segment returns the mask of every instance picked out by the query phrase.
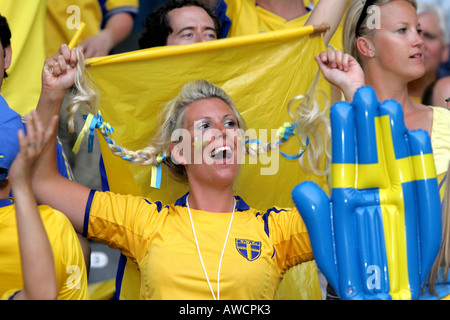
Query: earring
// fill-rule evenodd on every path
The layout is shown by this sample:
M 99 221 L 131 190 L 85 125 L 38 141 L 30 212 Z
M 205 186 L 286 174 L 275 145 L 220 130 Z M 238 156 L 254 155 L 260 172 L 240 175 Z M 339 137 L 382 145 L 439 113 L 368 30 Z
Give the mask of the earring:
M 370 57 L 373 58 L 375 57 L 375 53 L 373 51 L 370 53 Z

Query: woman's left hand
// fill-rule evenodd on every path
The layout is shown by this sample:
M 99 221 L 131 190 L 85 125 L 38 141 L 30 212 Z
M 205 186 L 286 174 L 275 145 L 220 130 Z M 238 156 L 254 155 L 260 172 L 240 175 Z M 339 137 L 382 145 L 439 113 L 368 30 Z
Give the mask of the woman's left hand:
M 332 84 L 340 88 L 344 94 L 348 102 L 353 101 L 353 96 L 357 89 L 365 85 L 364 73 L 361 67 L 355 58 L 338 50 L 336 51 L 331 50 L 320 53 L 315 59 L 326 80 L 327 80 Z

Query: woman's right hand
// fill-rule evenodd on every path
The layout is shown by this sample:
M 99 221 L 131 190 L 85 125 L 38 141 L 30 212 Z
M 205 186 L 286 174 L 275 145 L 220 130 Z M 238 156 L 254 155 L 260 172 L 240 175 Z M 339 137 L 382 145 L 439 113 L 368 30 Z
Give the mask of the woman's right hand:
M 62 44 L 58 53 L 58 54 L 52 56 L 45 61 L 42 76 L 42 87 L 44 91 L 53 92 L 58 92 L 63 93 L 74 84 L 75 74 L 75 70 L 78 61 L 77 56 L 77 47 L 70 50 L 66 44 Z
M 352 56 L 341 51 L 328 50 L 323 52 L 318 56 L 314 56 L 322 73 L 327 81 L 341 89 L 345 96 L 347 102 L 352 102 L 354 94 L 358 88 L 365 85 L 364 73 L 359 63 Z

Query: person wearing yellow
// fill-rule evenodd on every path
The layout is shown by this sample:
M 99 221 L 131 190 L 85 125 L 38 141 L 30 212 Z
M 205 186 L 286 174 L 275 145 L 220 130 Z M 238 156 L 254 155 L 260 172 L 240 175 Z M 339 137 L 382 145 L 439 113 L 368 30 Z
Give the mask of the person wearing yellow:
M 450 114 L 445 108 L 425 106 L 410 98 L 408 86 L 409 82 L 422 77 L 425 71 L 424 57 L 425 47 L 416 13 L 417 4 L 415 0 L 396 1 L 384 0 L 376 0 L 369 3 L 381 7 L 382 20 L 381 29 L 370 30 L 364 23 L 356 24 L 365 4 L 354 0 L 349 8 L 350 13 L 346 18 L 345 33 L 346 53 L 335 51 L 324 52 L 316 59 L 326 79 L 341 88 L 348 102 L 352 100 L 355 90 L 366 83 L 374 87 L 378 97 L 382 101 L 389 99 L 396 99 L 402 103 L 406 126 L 410 130 L 424 130 L 430 134 L 437 174 L 441 175 L 446 172 L 450 156 Z M 386 33 L 386 29 L 400 19 L 392 13 L 398 13 L 410 19 L 408 27 L 399 28 L 396 33 Z M 375 37 L 379 34 L 388 36 L 382 37 Z M 405 48 L 401 53 L 398 48 Z M 368 14 L 362 18 L 369 19 Z M 387 84 L 388 79 L 393 84 Z M 390 51 L 385 50 L 390 46 Z M 409 17 L 405 12 L 410 13 Z M 397 92 L 393 91 L 394 87 Z
M 13 161 L 19 152 L 19 143 L 17 132 L 23 129 L 22 119 L 20 115 L 8 107 L 5 100 L 0 95 L 0 223 L 0 234 L 2 239 L 0 246 L 0 297 L 4 299 L 33 298 L 29 294 L 30 282 L 29 275 L 30 267 L 27 259 L 34 258 L 29 254 L 38 253 L 39 263 L 32 264 L 31 269 L 40 267 L 41 276 L 48 274 L 56 276 L 56 297 L 49 291 L 36 299 L 55 298 L 65 300 L 81 300 L 88 299 L 87 278 L 86 266 L 82 250 L 77 236 L 69 220 L 62 213 L 47 206 L 37 206 L 39 215 L 46 232 L 51 249 L 53 265 L 42 264 L 47 256 L 45 242 L 35 234 L 33 241 L 43 246 L 37 250 L 28 251 L 30 245 L 23 247 L 24 235 L 22 231 L 24 226 L 23 215 L 24 193 L 27 189 L 22 185 L 22 189 L 13 188 L 14 194 L 18 196 L 16 204 L 14 198 L 9 197 L 12 182 L 15 187 L 21 185 L 14 180 L 9 182 L 10 171 Z M 35 281 L 41 279 L 47 283 L 38 283 L 43 290 L 54 290 L 51 286 L 53 282 L 44 277 L 38 277 Z M 29 131 L 30 139 L 35 136 L 34 131 Z M 35 148 L 35 142 L 30 140 L 31 147 Z M 30 215 L 28 223 L 30 224 L 34 221 Z M 49 285 L 48 289 L 45 289 L 45 285 Z M 19 178 L 17 171 L 15 176 Z M 16 220 L 16 210 L 18 215 Z M 54 278 L 50 275 L 50 279 Z
M 80 39 L 84 48 L 86 57 L 102 56 L 107 55 L 118 44 L 125 40 L 133 28 L 134 18 L 137 14 L 139 5 L 138 0 L 108 0 L 104 1 L 92 0 L 62 1 L 54 0 L 48 0 L 45 29 L 45 37 L 46 57 L 49 57 L 58 52 L 59 48 L 62 43 L 68 43 L 72 38 L 74 33 L 80 22 L 86 22 L 86 27 Z
M 0 170 L 8 173 L 0 173 L 0 199 L 7 198 L 9 191 L 8 184 L 13 188 L 15 199 L 15 213 L 17 224 L 23 281 L 23 288 L 19 289 L 11 288 L 3 293 L 0 299 L 19 300 L 52 300 L 57 298 L 57 286 L 52 249 L 42 222 L 31 185 L 32 168 L 42 149 L 48 134 L 44 136 L 42 128 L 38 122 L 38 118 L 35 113 L 32 120 L 28 117 L 27 125 L 29 134 L 25 136 L 21 128 L 21 120 L 18 116 L 3 104 L 1 110 L 5 111 L 2 115 L 0 122 L 1 139 L 0 144 L 1 159 Z M 14 152 L 19 145 L 19 151 L 13 162 Z M 2 178 L 8 175 L 7 182 Z M 49 131 L 56 130 L 55 125 Z
M 202 2 L 214 9 L 214 12 L 221 18 L 222 26 L 221 38 L 238 36 L 254 34 L 271 31 L 302 27 L 316 9 L 319 1 L 285 0 L 203 0 Z M 335 49 L 343 49 L 342 32 L 340 29 L 332 35 L 332 39 L 325 39 L 326 42 Z M 334 24 L 335 22 L 328 17 L 323 11 L 322 13 L 316 16 L 322 16 L 323 20 L 317 19 L 316 24 Z M 336 16 L 331 18 L 340 20 L 341 16 L 337 13 Z M 320 8 L 317 10 L 331 10 L 331 7 L 327 8 Z M 311 2 L 315 6 L 314 10 L 310 8 Z
M 114 47 L 126 39 L 133 29 L 134 21 L 139 9 L 139 0 L 81 0 L 71 1 L 47 0 L 45 23 L 45 54 L 47 58 L 57 53 L 61 44 L 70 42 L 81 22 L 85 22 L 86 26 L 80 36 L 79 43 L 83 48 L 86 57 L 95 57 L 108 55 Z M 94 135 L 94 147 L 91 153 L 82 148 L 76 155 L 72 150 L 77 136 L 81 130 L 84 123 L 81 113 L 76 113 L 74 133 L 70 133 L 65 130 L 59 130 L 58 134 L 67 156 L 76 180 L 92 188 L 102 189 L 99 169 L 100 154 L 97 135 Z M 65 108 L 62 108 L 60 118 L 60 128 L 66 128 L 67 124 L 66 118 L 67 114 Z

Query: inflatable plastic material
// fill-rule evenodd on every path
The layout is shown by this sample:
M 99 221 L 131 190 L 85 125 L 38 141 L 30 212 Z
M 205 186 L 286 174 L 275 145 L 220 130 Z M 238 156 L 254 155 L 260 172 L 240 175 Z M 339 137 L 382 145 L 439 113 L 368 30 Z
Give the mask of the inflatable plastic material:
M 356 92 L 353 103 L 339 102 L 332 107 L 330 114 L 332 129 L 332 151 L 331 198 L 317 185 L 308 181 L 296 186 L 292 193 L 293 199 L 307 227 L 317 265 L 341 299 L 419 299 L 422 286 L 439 250 L 442 232 L 442 221 L 437 180 L 430 139 L 425 130 L 408 131 L 404 124 L 402 108 L 398 102 L 391 100 L 380 103 L 371 87 L 362 87 Z

